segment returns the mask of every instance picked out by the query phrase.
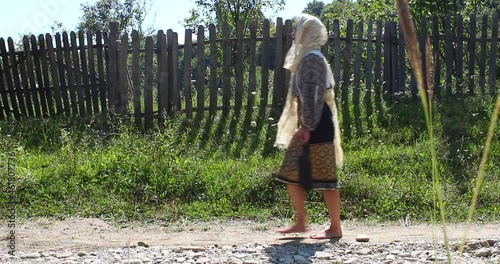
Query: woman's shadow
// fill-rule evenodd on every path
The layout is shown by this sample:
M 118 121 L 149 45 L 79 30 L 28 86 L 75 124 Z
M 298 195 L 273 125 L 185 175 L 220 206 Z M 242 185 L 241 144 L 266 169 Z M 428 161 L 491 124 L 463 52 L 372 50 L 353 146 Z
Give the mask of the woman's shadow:
M 335 243 L 339 242 L 338 238 L 334 239 L 318 240 L 318 243 L 302 243 L 307 237 L 299 236 L 295 237 L 285 237 L 277 239 L 284 242 L 272 244 L 264 250 L 269 258 L 271 263 L 313 263 L 313 258 L 316 254 L 316 252 L 322 251 L 329 246 L 326 242 Z

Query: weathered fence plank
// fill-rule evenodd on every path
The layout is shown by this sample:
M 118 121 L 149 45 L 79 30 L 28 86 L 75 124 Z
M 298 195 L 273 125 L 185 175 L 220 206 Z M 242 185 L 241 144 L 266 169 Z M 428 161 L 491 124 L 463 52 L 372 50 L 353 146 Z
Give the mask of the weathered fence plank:
M 284 51 L 283 50 L 283 20 L 278 17 L 276 27 L 276 36 L 275 65 L 274 74 L 273 89 L 272 108 L 276 110 L 272 112 L 273 117 L 278 117 L 279 113 L 278 109 L 282 102 L 283 96 L 282 91 L 283 91 L 282 87 L 283 79 L 282 79 Z
M 459 16 L 456 16 L 456 66 L 455 64 L 456 70 L 456 94 L 460 96 L 463 95 L 463 57 L 464 53 L 463 42 L 463 18 L 461 15 L 457 15 Z
M 376 23 L 377 28 L 376 29 L 376 44 L 375 65 L 375 90 L 374 88 L 375 94 L 375 99 L 378 103 L 381 99 L 382 77 L 382 39 L 383 41 L 382 32 L 383 26 L 382 21 L 378 20 Z
M 270 21 L 268 19 L 264 20 L 262 31 L 263 37 L 261 48 L 262 50 L 262 62 L 261 77 L 261 81 L 260 102 L 261 106 L 259 110 L 262 111 L 266 108 L 268 104 L 269 88 L 269 64 L 270 30 Z
M 481 48 L 479 66 L 479 87 L 482 94 L 485 94 L 486 76 L 485 71 L 486 73 L 486 69 L 487 43 L 488 21 L 488 17 L 487 15 L 483 15 L 482 19 L 481 30 Z
M 426 91 L 430 88 L 428 84 L 429 84 L 429 73 L 430 69 L 427 68 L 429 61 L 428 62 L 427 45 L 428 33 L 427 18 L 423 16 L 421 23 L 420 44 L 420 48 L 422 64 L 422 75 L 425 86 L 424 89 Z M 412 90 L 412 96 L 414 99 L 418 97 L 418 90 Z
M 349 106 L 349 92 L 351 73 L 350 73 L 352 53 L 353 35 L 353 19 L 348 19 L 347 23 L 346 42 L 344 52 L 344 65 L 343 80 L 341 90 L 342 92 L 341 97 L 341 101 L 343 117 L 343 123 L 345 135 L 349 138 L 351 135 L 351 128 L 350 124 L 352 120 L 351 119 L 350 111 Z
M 144 80 L 145 78 L 144 97 L 145 111 L 144 126 L 146 130 L 151 129 L 153 126 L 153 77 L 154 73 L 153 66 L 153 39 L 151 36 L 146 38 L 145 45 L 145 73 Z
M 495 95 L 496 93 L 496 68 L 497 58 L 498 36 L 498 16 L 495 12 L 495 15 L 493 16 L 492 25 L 491 46 L 490 58 L 489 63 L 489 91 L 490 95 Z
M 19 70 L 18 72 L 19 65 L 17 57 L 15 53 L 15 48 L 13 39 L 9 37 L 7 41 L 8 43 L 10 58 L 12 70 L 12 73 L 14 85 L 14 90 L 17 98 L 17 102 L 19 107 L 20 113 L 23 117 L 27 116 L 27 113 L 25 105 L 24 100 L 25 97 L 23 93 L 23 89 L 19 75 Z
M 453 41 L 451 23 L 451 19 L 450 15 L 447 15 L 445 19 L 445 40 L 446 42 L 445 47 L 446 69 L 446 92 L 447 96 L 452 95 L 452 84 L 453 64 L 454 60 L 453 47 Z
M 256 43 L 256 22 L 252 21 L 249 25 L 250 36 L 249 45 L 249 70 L 247 100 L 248 109 L 254 106 L 255 102 L 256 86 L 256 68 L 257 64 L 256 62 L 257 58 Z
M 171 116 L 180 109 L 180 96 L 178 87 L 178 67 L 179 63 L 177 34 L 170 29 L 167 31 L 168 49 L 168 67 L 169 71 L 168 76 L 168 96 L 169 100 L 168 105 L 168 111 Z
M 35 115 L 33 111 L 33 104 L 32 97 L 30 89 L 28 77 L 26 69 L 26 53 L 19 59 L 20 73 L 22 82 L 24 99 L 25 99 L 28 116 L 32 117 L 36 116 Z M 0 85 L 3 85 L 1 78 L 0 79 Z
M 124 33 L 121 38 L 121 43 L 120 48 L 118 54 L 118 60 L 119 65 L 118 66 L 119 70 L 118 79 L 118 84 L 119 104 L 118 113 L 119 113 L 125 116 L 128 112 L 129 98 L 128 94 L 129 88 L 128 90 L 129 85 L 128 78 L 128 67 L 127 65 L 129 40 L 128 33 Z M 165 62 L 166 64 L 166 59 Z
M 184 53 L 184 72 L 183 76 L 184 80 L 184 90 L 185 106 L 187 118 L 191 119 L 193 110 L 192 103 L 192 82 L 191 84 L 192 76 L 191 72 L 192 64 L 191 66 L 192 60 L 192 32 L 189 28 L 185 30 Z
M 63 35 L 64 49 L 64 53 L 66 66 L 68 85 L 68 89 L 70 97 L 72 114 L 74 115 L 78 115 L 78 108 L 76 96 L 76 90 L 73 70 L 71 58 L 71 48 L 69 42 L 69 38 L 68 33 L 64 32 Z
M 244 94 L 243 81 L 244 75 L 243 77 L 244 59 L 243 41 L 244 33 L 244 27 L 243 20 L 239 20 L 237 26 L 236 31 L 237 31 L 236 54 L 235 73 L 236 81 L 235 79 L 236 84 L 235 97 L 235 115 L 239 115 L 240 111 L 241 111 Z
M 215 116 L 217 109 L 218 80 L 217 72 L 218 70 L 218 49 L 216 41 L 217 36 L 216 35 L 216 30 L 214 24 L 210 24 L 209 27 L 210 51 L 210 93 L 209 116 L 211 117 Z
M 93 41 L 93 37 L 94 35 L 92 31 L 87 31 L 86 35 L 88 51 L 87 50 L 88 55 L 88 59 L 89 77 L 90 81 L 89 82 L 90 86 L 89 88 L 91 96 L 92 105 L 93 113 L 96 114 L 99 112 L 99 101 L 98 92 L 99 92 L 97 79 L 97 75 L 95 61 L 95 53 Z
M 197 44 L 197 79 L 196 83 L 197 97 L 197 118 L 202 118 L 205 108 L 205 78 L 206 74 L 205 59 L 205 49 L 204 40 L 205 38 L 204 33 L 204 29 L 203 25 L 198 27 Z
M 53 84 L 53 93 L 56 105 L 57 114 L 63 114 L 62 98 L 60 86 L 60 79 L 58 75 L 58 65 L 56 61 L 56 53 L 54 50 L 53 44 L 53 40 L 51 35 L 47 33 L 46 36 L 47 50 L 49 59 L 51 79 Z
M 134 117 L 136 126 L 140 129 L 142 129 L 141 103 L 140 70 L 139 72 L 140 66 L 140 38 L 138 30 L 134 30 L 131 35 L 132 39 L 132 73 L 131 71 L 132 77 L 132 89 L 133 101 Z
M 83 31 L 79 31 L 78 34 L 78 44 L 79 42 L 78 52 L 80 56 L 80 60 L 82 81 L 82 85 L 84 94 L 86 111 L 87 115 L 92 113 L 92 102 L 91 100 L 92 98 L 90 90 L 90 83 L 88 70 L 87 57 L 87 52 L 85 40 L 86 40 Z
M 45 91 L 44 92 L 45 88 L 43 81 L 41 65 L 41 52 L 38 46 L 37 39 L 34 35 L 31 35 L 30 41 L 31 41 L 32 52 L 34 63 L 34 67 L 37 84 L 37 90 L 39 94 L 40 102 L 42 110 L 42 114 L 43 118 L 48 116 L 47 97 Z
M 103 44 L 107 44 L 105 39 L 102 39 L 106 36 L 100 31 L 96 31 L 96 48 L 97 62 L 99 86 L 98 88 L 99 94 L 101 111 L 106 114 L 108 109 L 106 97 L 107 98 L 106 90 L 107 86 L 106 80 L 109 76 L 105 76 L 105 68 L 104 63 L 108 64 L 108 60 L 106 58 L 106 62 L 104 62 L 104 54 L 105 54 Z M 106 69 L 110 69 L 108 66 Z
M 63 111 L 67 114 L 69 115 L 71 110 L 70 109 L 69 99 L 68 95 L 69 91 L 69 85 L 66 81 L 68 77 L 69 79 L 69 73 L 66 77 L 65 71 L 65 67 L 62 42 L 62 38 L 60 33 L 55 34 L 56 53 L 57 67 L 59 79 L 60 88 L 60 92 L 62 97 L 63 105 Z
M 361 107 L 360 102 L 361 86 L 360 88 L 361 82 L 361 65 L 362 63 L 361 52 L 363 48 L 363 39 L 364 27 L 363 29 L 364 23 L 359 21 L 358 26 L 357 37 L 357 43 L 355 51 L 354 70 L 354 80 L 353 95 L 354 117 L 356 132 L 359 135 L 361 135 L 362 131 Z
M 42 116 L 41 107 L 41 103 L 37 89 L 38 90 L 34 73 L 34 61 L 33 63 L 34 58 L 32 55 L 32 49 L 30 45 L 30 39 L 27 35 L 23 39 L 23 45 L 26 57 L 27 66 L 26 64 L 28 77 L 30 84 L 30 90 L 34 105 L 35 113 L 36 117 L 40 117 Z
M 82 83 L 82 77 L 80 65 L 79 61 L 78 46 L 75 32 L 71 32 L 70 34 L 71 44 L 71 50 L 72 50 L 74 74 L 76 82 L 76 89 L 78 101 L 78 108 L 80 116 L 84 116 L 86 115 L 85 106 L 84 89 Z
M 118 60 L 117 55 L 118 45 L 117 41 L 119 40 L 119 24 L 116 22 L 110 22 L 110 30 L 108 48 L 108 80 L 109 86 L 108 91 L 108 100 L 111 111 L 115 112 L 119 106 L 118 93 Z
M 231 90 L 231 59 L 232 53 L 231 51 L 230 32 L 228 23 L 225 20 L 222 25 L 222 38 L 223 60 L 223 108 L 224 114 L 228 113 L 230 108 Z
M 157 71 L 158 93 L 158 119 L 161 127 L 164 123 L 167 112 L 168 104 L 168 61 L 168 50 L 166 36 L 163 30 L 159 30 L 157 37 L 157 61 L 158 67 Z
M 439 19 L 436 15 L 434 16 L 433 17 L 433 42 L 432 40 L 433 46 L 433 56 L 434 64 L 433 71 L 434 73 L 433 78 L 434 76 L 433 85 L 433 92 L 435 96 L 439 98 L 441 94 L 441 66 L 440 53 L 441 47 L 440 49 L 439 30 Z
M 5 74 L 6 82 L 7 86 L 6 86 L 10 101 L 10 107 L 8 112 L 12 112 L 16 120 L 19 120 L 21 116 L 18 105 L 16 95 L 14 91 L 15 90 L 12 73 L 11 72 L 13 67 L 12 63 L 13 62 L 9 63 L 9 54 L 7 51 L 6 41 L 2 38 L 0 38 L 0 51 L 2 55 L 1 58 L 2 58 L 3 68 Z M 6 117 L 10 115 L 9 113 L 6 113 Z M 5 105 L 9 108 L 9 103 Z
M 0 118 L 4 119 L 5 118 L 9 118 L 10 114 L 10 108 L 7 96 L 8 88 L 9 87 L 5 87 L 5 83 L 6 81 L 3 76 L 3 72 L 7 72 L 7 70 L 3 67 L 4 61 L 0 66 L 0 91 L 2 102 L 2 109 L 0 109 Z M 0 38 L 0 42 L 4 42 L 4 38 Z M 3 56 L 4 52 L 0 50 L 0 53 L 1 51 Z M 8 76 L 4 77 L 8 79 Z
M 372 91 L 373 61 L 373 21 L 370 20 L 368 23 L 367 36 L 367 56 L 365 70 L 366 85 L 365 90 L 364 102 L 366 110 L 366 120 L 368 129 L 372 129 L 373 126 L 372 119 L 373 110 L 372 105 Z
M 336 83 L 335 87 L 334 88 L 336 98 L 338 98 L 340 93 L 339 94 L 340 89 L 341 77 L 341 60 L 342 54 L 340 44 L 340 29 L 339 20 L 335 19 L 333 24 L 334 44 L 334 67 L 333 72 Z
M 401 96 L 405 93 L 406 85 L 407 72 L 406 71 L 406 41 L 404 35 L 404 33 L 399 23 L 397 26 L 398 46 L 398 61 L 397 88 L 397 92 L 401 94 Z
M 43 81 L 43 86 L 45 90 L 45 93 L 48 111 L 50 115 L 54 115 L 55 114 L 54 109 L 53 100 L 49 76 L 48 71 L 47 59 L 46 48 L 46 43 L 43 34 L 40 34 L 38 38 L 39 44 L 39 49 L 41 65 Z
M 474 82 L 475 74 L 476 52 L 476 29 L 477 31 L 476 22 L 477 19 L 475 14 L 470 15 L 469 24 L 469 31 L 468 52 L 469 56 L 468 67 L 468 89 L 467 93 L 471 95 L 475 94 L 475 80 Z

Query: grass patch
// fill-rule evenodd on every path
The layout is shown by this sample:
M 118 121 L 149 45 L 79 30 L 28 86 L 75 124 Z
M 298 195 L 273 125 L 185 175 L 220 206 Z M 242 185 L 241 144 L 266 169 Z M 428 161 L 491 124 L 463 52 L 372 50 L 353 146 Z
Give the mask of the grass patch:
M 27 218 L 42 216 L 60 218 L 76 216 L 108 218 L 122 220 L 162 220 L 191 219 L 195 220 L 246 219 L 261 221 L 272 218 L 292 218 L 293 210 L 284 186 L 274 180 L 273 174 L 279 167 L 284 154 L 272 147 L 275 135 L 275 120 L 268 120 L 269 114 L 246 109 L 241 114 L 231 113 L 189 120 L 179 117 L 168 121 L 164 128 L 145 133 L 136 130 L 132 121 L 108 121 L 102 117 L 82 118 L 59 117 L 45 120 L 33 119 L 16 122 L 5 121 L 0 124 L 1 174 L 7 176 L 7 151 L 14 151 L 17 163 L 16 182 L 17 216 Z M 347 219 L 369 219 L 383 221 L 410 219 L 416 221 L 428 221 L 434 209 L 431 172 L 432 166 L 424 123 L 414 121 L 422 118 L 418 101 L 386 106 L 384 120 L 373 118 L 374 126 L 360 137 L 353 137 L 344 141 L 346 164 L 340 172 L 342 188 L 342 218 Z M 476 97 L 434 103 L 436 148 L 448 219 L 453 222 L 466 220 L 485 139 L 493 106 L 488 99 Z M 500 167 L 494 160 L 500 160 L 500 142 L 493 141 L 481 196 L 478 202 L 476 219 L 488 221 L 500 218 Z M 309 193 L 307 208 L 312 222 L 325 222 L 327 214 L 320 192 Z M 0 215 L 7 215 L 7 178 L 0 178 Z

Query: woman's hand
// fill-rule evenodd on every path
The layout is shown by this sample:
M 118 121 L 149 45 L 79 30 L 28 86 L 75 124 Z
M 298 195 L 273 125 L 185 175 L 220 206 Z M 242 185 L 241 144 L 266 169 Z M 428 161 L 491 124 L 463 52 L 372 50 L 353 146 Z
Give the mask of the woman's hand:
M 297 131 L 297 136 L 301 141 L 304 144 L 308 143 L 310 139 L 310 133 L 311 129 L 307 127 L 303 126 L 301 126 Z

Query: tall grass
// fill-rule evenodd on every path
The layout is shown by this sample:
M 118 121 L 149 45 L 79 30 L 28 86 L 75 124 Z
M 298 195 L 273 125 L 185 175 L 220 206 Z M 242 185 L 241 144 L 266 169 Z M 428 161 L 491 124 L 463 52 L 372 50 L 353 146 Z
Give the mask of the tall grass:
M 434 139 L 432 104 L 431 100 L 433 94 L 432 87 L 424 81 L 424 74 L 420 50 L 414 25 L 410 17 L 409 5 L 408 0 L 397 0 L 399 16 L 402 28 L 408 43 L 410 58 L 412 69 L 415 74 L 425 115 L 426 122 L 429 136 L 431 157 L 432 161 L 433 189 L 435 193 L 434 198 L 439 208 L 441 222 L 443 229 L 444 239 L 448 262 L 451 263 L 451 256 L 446 227 L 447 222 L 441 180 L 438 171 L 438 158 L 436 152 L 436 147 Z M 484 174 L 494 132 L 496 125 L 500 107 L 500 95 L 497 100 L 496 106 L 493 112 L 491 123 L 485 145 L 477 179 L 467 219 L 469 229 L 477 204 L 477 201 L 484 178 Z M 462 253 L 466 242 L 467 232 L 466 230 L 461 248 Z M 425 50 L 428 63 L 430 58 L 428 49 L 429 45 L 427 43 Z

